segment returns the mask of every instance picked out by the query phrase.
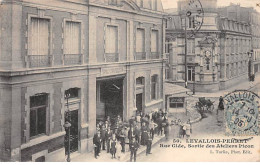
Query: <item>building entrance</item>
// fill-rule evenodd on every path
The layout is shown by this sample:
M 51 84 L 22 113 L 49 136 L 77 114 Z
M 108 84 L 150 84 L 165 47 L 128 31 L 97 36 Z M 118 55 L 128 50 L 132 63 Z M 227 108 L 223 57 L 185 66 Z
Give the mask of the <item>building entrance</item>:
M 136 104 L 137 112 L 142 112 L 143 110 L 143 93 L 139 93 L 141 94 L 137 94 L 136 97 Z
M 71 118 L 70 136 L 70 151 L 71 153 L 77 151 L 78 151 L 78 136 L 79 138 L 78 133 L 78 110 L 74 110 L 70 112 Z M 67 156 L 68 150 L 68 141 L 66 137 L 65 142 L 65 152 Z
M 123 118 L 123 82 L 124 78 L 111 78 L 113 79 L 108 79 L 97 81 L 97 107 L 96 112 L 97 122 L 102 121 L 109 115 L 112 121 L 119 115 Z

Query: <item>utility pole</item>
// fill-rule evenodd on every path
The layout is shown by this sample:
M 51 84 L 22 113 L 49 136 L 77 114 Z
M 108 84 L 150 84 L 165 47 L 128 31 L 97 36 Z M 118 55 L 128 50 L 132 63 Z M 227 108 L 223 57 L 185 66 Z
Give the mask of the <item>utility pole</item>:
M 187 15 L 185 15 L 185 88 L 187 88 Z

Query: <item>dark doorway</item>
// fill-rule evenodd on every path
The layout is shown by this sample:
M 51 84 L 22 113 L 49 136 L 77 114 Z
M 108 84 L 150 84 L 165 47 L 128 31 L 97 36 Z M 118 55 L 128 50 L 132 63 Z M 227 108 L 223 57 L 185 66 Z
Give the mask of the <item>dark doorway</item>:
M 143 94 L 141 93 L 139 94 L 137 94 L 136 97 L 136 104 L 137 112 L 141 112 L 143 109 Z
M 73 110 L 75 111 L 71 111 L 71 119 L 70 136 L 70 151 L 71 153 L 77 151 L 78 151 L 78 110 Z M 68 142 L 69 141 L 65 140 L 65 147 L 66 145 L 65 149 L 66 155 L 68 151 Z
M 97 92 L 98 92 L 97 97 L 97 122 L 101 120 L 103 121 L 109 115 L 112 120 L 116 118 L 116 116 L 120 115 L 123 119 L 123 78 L 119 78 L 117 79 L 110 79 L 102 80 L 97 82 L 97 86 L 99 86 Z
M 36 160 L 35 158 L 35 162 L 45 162 L 45 156 L 40 156 L 42 157 L 38 157 Z

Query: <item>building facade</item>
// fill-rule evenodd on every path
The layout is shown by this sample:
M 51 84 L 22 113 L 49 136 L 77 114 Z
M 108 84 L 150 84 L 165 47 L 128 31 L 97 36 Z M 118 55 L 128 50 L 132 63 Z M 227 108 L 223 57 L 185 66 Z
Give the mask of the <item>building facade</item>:
M 64 1 L 54 0 L 50 2 L 37 0 L 3 0 L 0 6 L 0 25 L 1 29 L 0 38 L 0 120 L 0 160 L 5 161 L 65 161 L 64 137 L 66 133 L 64 128 L 65 118 L 65 113 L 69 108 L 71 119 L 71 152 L 90 152 L 93 148 L 92 139 L 96 129 L 96 122 L 103 119 L 107 116 L 121 115 L 125 121 L 134 115 L 137 110 L 147 113 L 160 109 L 164 109 L 163 92 L 164 67 L 163 58 L 165 36 L 162 5 L 160 0 L 140 0 L 136 1 L 130 0 L 68 0 Z
M 239 13 L 245 17 L 242 19 L 235 19 L 230 15 L 223 14 L 227 8 L 219 8 L 217 5 L 217 0 L 202 0 L 200 1 L 203 7 L 204 13 L 202 27 L 193 35 L 189 35 L 193 29 L 193 24 L 191 20 L 194 19 L 193 15 L 187 17 L 185 8 L 187 2 L 183 0 L 178 1 L 178 9 L 175 13 L 170 12 L 167 17 L 166 40 L 166 51 L 169 55 L 169 61 L 166 70 L 166 76 L 168 80 L 175 83 L 184 85 L 185 79 L 185 29 L 185 24 L 184 19 L 186 16 L 187 36 L 187 83 L 188 88 L 203 92 L 213 92 L 228 88 L 243 81 L 248 80 L 248 63 L 249 59 L 248 52 L 251 52 L 252 42 L 251 28 L 249 23 L 243 20 L 247 19 L 243 14 L 243 10 L 236 11 L 233 13 Z

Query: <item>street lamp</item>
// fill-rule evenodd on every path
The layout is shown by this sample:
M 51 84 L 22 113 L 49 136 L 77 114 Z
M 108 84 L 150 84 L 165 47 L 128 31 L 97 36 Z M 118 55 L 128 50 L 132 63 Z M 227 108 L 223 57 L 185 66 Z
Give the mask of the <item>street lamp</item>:
M 253 50 L 249 51 L 251 52 L 247 52 L 248 56 L 248 73 L 249 81 L 252 81 L 251 74 L 251 70 L 252 60 Z
M 66 135 L 67 135 L 66 137 L 68 142 L 68 146 L 64 146 L 67 148 L 67 162 L 70 162 L 71 161 L 70 156 L 70 132 L 71 122 L 70 124 L 71 120 L 71 116 L 69 108 L 69 104 L 68 101 L 70 97 L 70 95 L 67 91 L 67 94 L 65 91 L 65 98 L 67 101 L 67 110 L 65 112 L 65 120 L 64 127 L 66 131 Z

